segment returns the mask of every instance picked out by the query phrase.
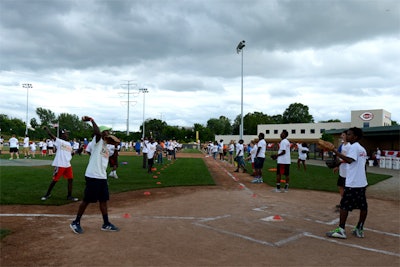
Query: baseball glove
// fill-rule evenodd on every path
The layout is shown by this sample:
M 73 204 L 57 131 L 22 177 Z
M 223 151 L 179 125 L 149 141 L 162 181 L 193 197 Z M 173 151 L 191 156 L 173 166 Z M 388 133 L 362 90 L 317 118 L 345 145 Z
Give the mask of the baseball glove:
M 276 154 L 272 154 L 274 155 L 271 155 L 271 158 L 274 160 L 276 160 L 278 156 Z
M 333 144 L 327 141 L 325 141 L 321 139 L 319 139 L 318 142 L 319 147 L 321 147 L 323 149 L 330 151 L 334 150 L 334 148 L 335 148 Z
M 326 164 L 328 168 L 332 169 L 338 167 L 340 164 L 340 160 L 338 159 L 328 159 L 330 160 L 326 160 L 325 163 Z
M 120 140 L 116 137 L 113 135 L 107 135 L 105 138 L 106 142 L 109 144 L 116 144 L 120 143 Z

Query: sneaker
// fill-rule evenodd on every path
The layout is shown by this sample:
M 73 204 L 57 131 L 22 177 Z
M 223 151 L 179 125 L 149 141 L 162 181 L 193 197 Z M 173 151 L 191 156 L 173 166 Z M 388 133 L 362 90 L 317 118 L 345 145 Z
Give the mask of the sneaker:
M 273 189 L 272 192 L 281 193 L 282 192 L 281 189 Z
M 354 227 L 352 231 L 352 234 L 357 237 L 360 238 L 364 238 L 364 235 L 363 230 L 356 227 Z
M 81 228 L 80 224 L 73 221 L 70 225 L 70 227 L 74 233 L 78 234 L 82 234 L 83 233 L 83 229 Z
M 331 231 L 326 233 L 326 236 L 331 237 L 339 238 L 344 239 L 348 238 L 347 237 L 344 229 L 340 227 L 337 227 L 337 228 Z
M 255 178 L 250 182 L 253 183 L 260 183 L 260 179 L 259 178 Z
M 68 195 L 67 200 L 74 201 L 75 202 L 79 200 L 78 198 L 70 196 L 69 197 Z
M 114 176 L 112 170 L 108 175 L 109 177 L 113 177 Z
M 103 225 L 101 229 L 101 230 L 105 231 L 109 231 L 114 232 L 119 231 L 119 228 L 114 225 L 110 223 L 108 224 L 103 224 Z
M 43 201 L 44 201 L 51 197 L 51 195 L 47 195 L 45 196 L 44 196 L 40 199 Z

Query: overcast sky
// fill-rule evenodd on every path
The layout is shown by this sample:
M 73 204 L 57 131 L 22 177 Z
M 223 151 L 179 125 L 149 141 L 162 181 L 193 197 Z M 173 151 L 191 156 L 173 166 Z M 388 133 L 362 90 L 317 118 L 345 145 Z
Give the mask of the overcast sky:
M 400 1 L 396 0 L 293 0 L 201 0 L 146 0 L 0 0 L 0 113 L 26 121 L 27 91 L 21 84 L 30 83 L 28 107 L 29 118 L 36 117 L 35 110 L 39 107 L 50 109 L 58 115 L 62 113 L 92 116 L 99 124 L 111 126 L 116 130 L 126 130 L 128 107 L 128 80 L 130 85 L 129 129 L 137 132 L 142 122 L 144 105 L 146 119 L 160 119 L 173 126 L 191 126 L 195 123 L 206 125 L 208 119 L 224 116 L 233 121 L 241 111 L 241 54 L 237 54 L 236 47 L 241 40 L 247 41 L 243 52 L 244 115 L 250 112 L 260 112 L 270 115 L 282 114 L 289 105 L 296 102 L 307 105 L 315 121 L 334 119 L 350 122 L 351 110 L 372 109 L 384 109 L 392 113 L 392 119 L 400 123 Z M 138 88 L 148 88 L 148 94 L 138 94 Z

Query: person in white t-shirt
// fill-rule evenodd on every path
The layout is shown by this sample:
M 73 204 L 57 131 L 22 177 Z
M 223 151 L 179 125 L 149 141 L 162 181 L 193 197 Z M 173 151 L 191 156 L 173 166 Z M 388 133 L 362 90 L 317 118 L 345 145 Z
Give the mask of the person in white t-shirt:
M 352 230 L 352 234 L 360 238 L 364 238 L 364 233 L 363 229 L 367 216 L 368 210 L 368 206 L 366 198 L 366 188 L 368 184 L 366 174 L 366 168 L 367 154 L 365 148 L 357 142 L 362 138 L 363 134 L 362 129 L 354 127 L 347 130 L 347 140 L 351 145 L 346 156 L 334 148 L 333 151 L 338 157 L 348 164 L 347 167 L 346 177 L 344 193 L 340 203 L 340 210 L 339 227 L 325 234 L 329 237 L 341 238 L 343 239 L 347 238 L 345 231 L 345 226 L 349 211 L 356 209 L 360 209 L 359 220 L 357 224 Z
M 276 185 L 276 189 L 272 190 L 275 192 L 282 192 L 281 189 L 281 180 L 283 174 L 285 177 L 285 181 L 286 183 L 284 188 L 284 192 L 288 191 L 289 184 L 290 166 L 291 162 L 290 143 L 288 139 L 287 140 L 288 134 L 287 130 L 283 130 L 280 135 L 281 139 L 279 146 L 278 154 L 270 156 L 272 157 L 272 158 L 277 160 Z
M 13 160 L 14 156 L 16 156 L 16 159 L 19 159 L 19 144 L 18 140 L 15 136 L 15 134 L 13 134 L 11 138 L 9 140 L 9 144 L 10 160 Z
M 36 144 L 36 143 L 31 141 L 30 144 L 30 150 L 29 155 L 31 158 L 35 158 L 37 145 Z
M 84 116 L 82 118 L 83 121 L 90 121 L 92 124 L 94 137 L 93 138 L 90 150 L 91 152 L 88 165 L 85 172 L 86 187 L 85 188 L 83 200 L 80 205 L 75 220 L 70 225 L 70 227 L 75 234 L 82 234 L 83 230 L 80 224 L 81 218 L 89 204 L 99 202 L 99 206 L 103 219 L 103 224 L 100 230 L 107 231 L 113 231 L 111 232 L 119 231 L 119 228 L 109 222 L 107 201 L 109 200 L 109 193 L 107 176 L 106 172 L 109 160 L 109 151 L 107 148 L 107 144 L 118 144 L 121 142 L 109 138 L 111 128 L 104 126 L 98 126 L 92 117 Z
M 262 172 L 263 167 L 264 165 L 266 149 L 266 144 L 265 137 L 264 133 L 259 133 L 258 137 L 257 150 L 255 159 L 254 163 L 255 169 L 255 177 L 252 183 L 263 183 Z
M 297 167 L 299 170 L 302 163 L 304 170 L 305 172 L 307 168 L 306 166 L 307 152 L 308 154 L 309 150 L 306 143 L 297 143 L 298 154 Z
M 70 162 L 72 158 L 73 152 L 71 144 L 68 140 L 69 135 L 67 130 L 60 130 L 61 138 L 58 138 L 50 132 L 49 128 L 45 126 L 44 129 L 48 134 L 55 142 L 54 144 L 57 149 L 52 165 L 54 168 L 52 180 L 45 195 L 40 199 L 43 201 L 47 200 L 51 196 L 51 192 L 54 187 L 61 177 L 67 178 L 67 200 L 76 201 L 79 199 L 72 196 L 73 176 L 73 170 Z
M 25 135 L 23 142 L 23 148 L 24 158 L 28 158 L 29 156 L 29 140 L 30 140 L 28 135 Z
M 228 147 L 228 162 L 233 165 L 234 164 L 233 155 L 235 148 L 235 144 L 234 146 L 235 141 L 233 140 L 231 140 Z
M 340 160 L 340 164 L 339 167 L 336 167 L 333 169 L 334 173 L 335 173 L 339 172 L 338 181 L 337 179 L 337 184 L 340 196 L 341 199 L 343 196 L 345 185 L 347 169 L 348 164 L 344 160 Z M 347 155 L 350 147 L 350 143 L 348 142 L 347 141 L 347 130 L 346 130 L 342 132 L 341 136 L 342 142 L 340 146 L 339 146 L 337 150 L 344 155 Z M 339 212 L 340 208 L 340 204 L 336 206 L 337 212 Z
M 244 174 L 245 173 L 247 172 L 246 167 L 244 160 L 244 144 L 243 146 L 244 140 L 242 139 L 240 139 L 238 143 L 236 145 L 236 151 L 237 169 L 233 172 L 239 172 L 240 168 L 242 168 Z
M 250 141 L 249 148 L 250 146 L 250 151 L 249 155 L 246 159 L 246 160 L 251 162 L 252 166 L 253 173 L 250 175 L 255 177 L 256 176 L 255 165 L 255 161 L 257 150 L 257 148 L 258 138 L 255 139 Z
M 148 151 L 147 143 L 148 145 L 148 139 L 146 136 L 143 140 L 142 138 L 141 148 L 142 146 L 142 151 L 143 157 L 142 166 L 145 170 L 147 167 L 147 163 L 148 159 L 147 155 Z
M 156 152 L 157 142 L 152 138 L 151 137 L 147 145 L 148 152 L 147 150 L 148 166 L 148 173 L 152 173 L 152 169 L 154 164 L 154 157 Z

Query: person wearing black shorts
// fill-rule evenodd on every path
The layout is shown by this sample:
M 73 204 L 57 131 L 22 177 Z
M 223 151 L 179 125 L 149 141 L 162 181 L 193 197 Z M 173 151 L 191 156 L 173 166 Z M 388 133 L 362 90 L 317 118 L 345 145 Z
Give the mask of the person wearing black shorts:
M 107 203 L 109 199 L 109 194 L 107 176 L 106 171 L 109 159 L 109 151 L 107 148 L 107 143 L 117 145 L 119 142 L 107 138 L 110 128 L 105 126 L 98 126 L 92 118 L 85 115 L 81 120 L 92 122 L 94 136 L 91 142 L 90 151 L 91 155 L 89 161 L 85 174 L 86 186 L 84 192 L 83 200 L 79 207 L 76 218 L 70 225 L 70 227 L 75 234 L 82 234 L 83 230 L 80 224 L 81 218 L 89 204 L 99 202 L 99 206 L 103 219 L 103 224 L 100 230 L 107 231 L 113 231 L 111 232 L 119 231 L 119 228 L 109 222 Z
M 367 216 L 368 210 L 368 206 L 366 198 L 366 188 L 368 184 L 366 176 L 366 166 L 367 154 L 365 148 L 361 146 L 358 142 L 362 137 L 363 134 L 361 128 L 354 127 L 347 130 L 347 140 L 351 145 L 346 156 L 334 148 L 333 151 L 338 157 L 348 164 L 346 176 L 344 192 L 340 204 L 340 217 L 339 226 L 335 229 L 325 234 L 329 237 L 340 238 L 344 239 L 347 238 L 345 231 L 345 225 L 349 212 L 355 209 L 360 209 L 359 220 L 355 228 L 353 228 L 352 233 L 355 237 L 364 238 L 364 233 L 363 229 Z

